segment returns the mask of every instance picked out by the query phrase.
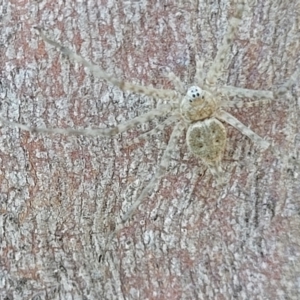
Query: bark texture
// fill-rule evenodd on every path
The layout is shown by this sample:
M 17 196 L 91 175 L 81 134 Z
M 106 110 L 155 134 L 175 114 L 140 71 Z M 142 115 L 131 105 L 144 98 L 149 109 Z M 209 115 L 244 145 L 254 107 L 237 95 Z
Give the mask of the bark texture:
M 249 139 L 228 126 L 228 141 L 223 164 L 229 183 L 222 189 L 215 187 L 213 178 L 200 161 L 188 155 L 184 134 L 173 156 L 170 171 L 116 237 L 105 252 L 107 237 L 156 171 L 159 162 L 170 135 L 170 128 L 148 142 L 127 146 L 129 142 L 142 131 L 152 128 L 158 122 L 152 122 L 113 139 L 33 134 L 1 126 L 0 131 L 0 299 L 11 299 L 300 299 L 300 179 L 299 175 L 300 125 L 299 97 L 300 87 L 298 81 L 289 95 L 262 107 L 244 108 L 232 114 L 258 134 L 282 147 L 283 157 L 279 159 L 269 151 L 261 152 Z M 195 70 L 195 54 L 204 58 L 206 70 L 215 55 L 234 10 L 234 3 L 227 0 L 192 0 L 170 1 L 164 0 L 118 1 L 110 0 L 70 1 L 28 1 L 4 0 L 0 5 L 0 81 L 1 115 L 11 120 L 39 126 L 64 127 L 112 126 L 148 111 L 156 105 L 154 99 L 125 93 L 86 73 L 82 67 L 61 56 L 53 47 L 44 44 L 33 26 L 45 27 L 49 36 L 70 47 L 114 74 L 129 81 L 157 87 L 173 88 L 163 75 L 171 70 L 187 84 L 191 84 Z M 286 81 L 300 65 L 300 1 L 258 0 L 252 2 L 232 46 L 221 81 L 229 85 L 264 90 L 275 88 Z

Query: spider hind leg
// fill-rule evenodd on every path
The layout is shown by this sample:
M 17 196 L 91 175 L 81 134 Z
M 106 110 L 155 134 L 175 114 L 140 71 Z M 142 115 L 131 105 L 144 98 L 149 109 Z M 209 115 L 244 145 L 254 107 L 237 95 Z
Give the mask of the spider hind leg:
M 234 117 L 229 113 L 225 111 L 219 111 L 217 115 L 218 119 L 219 119 L 229 124 L 238 130 L 243 134 L 247 136 L 257 145 L 263 150 L 265 150 L 270 147 L 270 143 L 262 138 Z
M 153 191 L 152 190 L 162 177 L 167 171 L 171 157 L 171 156 L 173 152 L 176 147 L 176 145 L 184 127 L 184 123 L 180 122 L 178 123 L 177 123 L 173 131 L 172 132 L 169 142 L 166 149 L 165 149 L 158 169 L 156 173 L 150 181 L 144 188 L 139 196 L 130 208 L 122 219 L 123 224 L 132 217 L 135 211 L 145 198 L 149 192 Z

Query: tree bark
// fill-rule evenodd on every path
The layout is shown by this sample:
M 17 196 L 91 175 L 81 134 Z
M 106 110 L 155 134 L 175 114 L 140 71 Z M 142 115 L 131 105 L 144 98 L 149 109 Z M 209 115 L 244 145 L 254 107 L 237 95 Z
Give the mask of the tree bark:
M 34 134 L 2 125 L 0 135 L 0 208 L 1 248 L 0 291 L 1 299 L 299 299 L 300 287 L 300 201 L 299 158 L 300 143 L 299 82 L 295 83 L 285 96 L 261 107 L 231 110 L 232 114 L 258 134 L 281 148 L 282 157 L 278 157 L 268 150 L 263 152 L 245 136 L 228 125 L 228 140 L 223 162 L 227 184 L 222 188 L 216 187 L 214 178 L 200 161 L 188 153 L 184 134 L 171 163 L 170 171 L 134 214 L 134 218 L 122 228 L 108 246 L 107 238 L 156 171 L 171 132 L 169 128 L 151 140 L 130 145 L 130 141 L 144 131 L 153 128 L 161 119 L 146 124 L 112 139 Z M 135 83 L 163 88 L 174 88 L 163 75 L 172 70 L 187 86 L 193 83 L 196 53 L 204 60 L 206 71 L 215 56 L 236 7 L 233 2 L 196 0 L 178 1 L 143 0 L 139 1 L 25 1 L 4 1 L 1 5 L 1 69 L 1 115 L 10 120 L 41 127 L 110 127 L 153 109 L 157 103 L 148 97 L 126 93 L 94 77 L 81 66 L 60 55 L 58 51 L 41 39 L 34 27 L 43 27 L 49 36 L 71 48 L 117 77 Z M 299 67 L 300 39 L 300 1 L 258 0 L 251 2 L 227 58 L 220 83 L 253 89 L 270 90 L 281 87 Z

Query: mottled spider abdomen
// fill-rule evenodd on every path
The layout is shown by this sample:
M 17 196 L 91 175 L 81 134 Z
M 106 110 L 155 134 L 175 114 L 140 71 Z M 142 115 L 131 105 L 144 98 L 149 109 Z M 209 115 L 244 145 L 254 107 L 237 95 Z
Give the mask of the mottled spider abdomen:
M 209 165 L 213 163 L 221 160 L 223 155 L 226 143 L 226 130 L 224 126 L 221 122 L 214 118 L 210 118 L 202 121 L 196 122 L 190 125 L 187 131 L 186 140 L 190 151 L 196 156 L 200 158 Z

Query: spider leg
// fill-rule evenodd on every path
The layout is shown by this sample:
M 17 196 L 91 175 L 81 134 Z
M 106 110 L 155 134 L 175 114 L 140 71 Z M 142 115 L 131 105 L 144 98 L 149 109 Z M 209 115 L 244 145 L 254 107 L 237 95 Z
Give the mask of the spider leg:
M 240 108 L 245 107 L 247 108 L 259 106 L 263 104 L 267 104 L 273 101 L 270 99 L 262 99 L 260 100 L 247 102 L 239 101 L 230 101 L 224 106 L 231 107 Z
M 33 127 L 14 122 L 8 121 L 0 117 L 0 122 L 10 127 L 16 127 L 26 131 L 41 133 L 49 133 L 47 134 L 53 133 L 69 135 L 99 136 L 111 137 L 115 135 L 119 134 L 132 128 L 138 125 L 149 121 L 156 117 L 161 116 L 166 114 L 172 110 L 172 105 L 161 105 L 160 107 L 142 115 L 111 128 L 87 129 L 82 129 L 64 128 L 66 129 L 58 128 L 41 128 Z
M 221 165 L 221 161 L 219 159 L 218 161 L 212 162 L 205 162 L 206 165 L 209 169 L 211 173 L 216 180 L 219 186 L 223 185 L 225 183 L 224 180 L 224 172 Z
M 237 7 L 235 17 L 233 17 L 229 23 L 227 31 L 224 37 L 223 38 L 222 43 L 220 47 L 217 52 L 217 54 L 207 74 L 206 81 L 206 82 L 209 86 L 213 86 L 215 85 L 217 80 L 220 76 L 224 67 L 224 63 L 227 55 L 228 55 L 229 49 L 233 41 L 235 34 L 236 31 L 241 21 L 242 14 L 244 10 L 245 6 L 245 2 L 243 0 L 241 1 L 237 1 Z
M 173 115 L 173 116 L 168 117 L 168 118 L 151 130 L 142 134 L 141 134 L 131 142 L 127 144 L 129 145 L 129 146 L 137 143 L 142 140 L 146 140 L 157 134 L 159 131 L 163 131 L 163 129 L 167 126 L 171 125 L 173 123 L 177 120 L 178 120 L 178 117 Z
M 172 72 L 170 72 L 167 76 L 172 82 L 174 86 L 181 94 L 185 94 L 186 92 L 186 90 L 183 83 L 182 82 L 179 77 L 178 77 Z
M 203 87 L 204 83 L 204 73 L 203 71 L 204 61 L 200 59 L 200 58 L 197 54 L 196 57 L 196 69 L 195 80 L 196 84 L 200 87 Z
M 122 228 L 124 223 L 131 218 L 138 206 L 139 206 L 146 196 L 152 189 L 163 175 L 166 173 L 172 153 L 175 147 L 177 141 L 181 133 L 184 126 L 183 122 L 178 122 L 172 132 L 168 145 L 163 154 L 158 170 L 155 175 L 151 180 L 144 188 L 139 196 L 132 206 L 129 209 L 125 215 L 122 219 L 121 223 L 118 224 L 115 229 L 108 237 L 107 241 L 107 245 L 104 252 L 106 252 L 108 247 L 111 243 L 113 239 L 116 235 Z
M 97 77 L 103 79 L 119 88 L 124 91 L 130 91 L 134 93 L 142 94 L 158 99 L 177 99 L 178 95 L 175 91 L 171 90 L 163 89 L 157 89 L 127 82 L 120 80 L 109 74 L 103 70 L 98 66 L 91 63 L 86 60 L 81 56 L 75 53 L 69 49 L 52 40 L 45 36 L 40 28 L 36 28 L 39 32 L 43 40 L 61 51 L 61 53 L 76 61 L 77 62 L 82 64 Z
M 245 98 L 264 99 L 268 99 L 273 100 L 274 98 L 273 92 L 272 91 L 262 90 L 257 90 L 241 88 L 236 87 L 232 86 L 225 86 L 221 88 L 218 90 L 222 93 L 224 93 L 229 97 L 238 97 Z
M 268 100 L 273 100 L 277 97 L 281 96 L 287 93 L 291 88 L 291 86 L 297 82 L 297 79 L 300 73 L 300 69 L 296 69 L 295 71 L 287 81 L 283 84 L 273 91 L 248 89 L 231 86 L 224 86 L 218 89 L 218 91 L 225 94 L 229 97 L 235 97 L 247 98 L 262 99 L 263 101 Z
M 248 107 L 252 107 L 259 106 L 265 104 L 271 103 L 273 101 L 270 99 L 262 99 L 255 101 L 245 102 L 240 100 L 228 101 L 222 101 L 222 107 L 228 107 L 226 108 L 232 107 L 237 108 Z
M 275 93 L 276 97 L 279 97 L 285 94 L 290 90 L 292 85 L 296 83 L 299 75 L 300 73 L 300 68 L 297 68 L 288 80 L 277 89 L 274 91 L 274 95 Z
M 122 221 L 123 224 L 128 220 L 131 218 L 138 206 L 139 206 L 146 196 L 153 188 L 157 183 L 162 176 L 166 173 L 173 150 L 174 151 L 176 143 L 181 134 L 184 127 L 184 126 L 183 122 L 178 122 L 175 127 L 171 135 L 168 145 L 163 154 L 158 170 L 155 175 L 145 187 L 137 199 L 134 203 L 129 209 L 128 211 L 123 218 Z
M 224 121 L 234 127 L 242 133 L 247 136 L 255 143 L 259 145 L 263 150 L 267 149 L 270 145 L 270 143 L 259 136 L 233 116 L 229 113 L 221 110 L 216 114 L 216 118 L 220 120 Z

